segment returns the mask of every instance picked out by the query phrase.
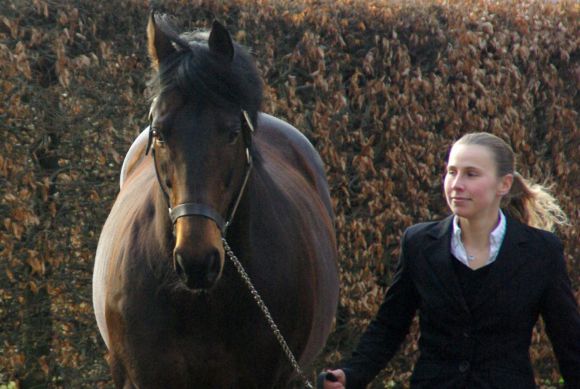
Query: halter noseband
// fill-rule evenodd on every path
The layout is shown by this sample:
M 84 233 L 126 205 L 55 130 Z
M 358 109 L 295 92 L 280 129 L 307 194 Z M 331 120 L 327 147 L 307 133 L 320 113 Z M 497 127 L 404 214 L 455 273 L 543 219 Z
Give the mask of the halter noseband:
M 226 220 L 222 216 L 219 212 L 212 207 L 208 205 L 200 203 L 185 203 L 179 204 L 172 208 L 169 195 L 162 183 L 157 166 L 153 139 L 157 136 L 156 131 L 152 125 L 152 117 L 150 117 L 149 134 L 148 141 L 145 154 L 147 155 L 151 149 L 153 162 L 157 180 L 168 205 L 169 215 L 173 226 L 180 217 L 189 216 L 202 216 L 214 221 L 220 230 L 225 237 L 227 229 L 231 223 L 238 207 L 248 182 L 253 165 L 252 152 L 251 154 L 252 144 L 252 135 L 254 131 L 253 125 L 247 111 L 242 110 L 242 135 L 245 147 L 246 161 L 246 172 L 239 192 Z

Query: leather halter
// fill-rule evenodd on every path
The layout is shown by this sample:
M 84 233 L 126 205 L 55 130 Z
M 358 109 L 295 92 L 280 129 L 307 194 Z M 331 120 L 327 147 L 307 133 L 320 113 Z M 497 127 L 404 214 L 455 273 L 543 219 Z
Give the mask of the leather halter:
M 212 207 L 206 204 L 200 203 L 184 203 L 176 205 L 172 209 L 169 195 L 163 184 L 158 170 L 153 139 L 157 136 L 157 131 L 152 125 L 152 117 L 150 117 L 149 134 L 148 141 L 145 154 L 148 155 L 149 151 L 151 150 L 157 180 L 165 198 L 168 206 L 169 215 L 173 226 L 180 217 L 189 216 L 202 216 L 214 221 L 220 230 L 223 236 L 225 236 L 228 228 L 232 221 L 246 188 L 253 165 L 252 152 L 252 135 L 255 130 L 247 111 L 242 110 L 242 135 L 245 147 L 246 161 L 246 169 L 244 178 L 242 184 L 235 201 L 231 207 L 226 219 L 224 219 L 220 213 Z

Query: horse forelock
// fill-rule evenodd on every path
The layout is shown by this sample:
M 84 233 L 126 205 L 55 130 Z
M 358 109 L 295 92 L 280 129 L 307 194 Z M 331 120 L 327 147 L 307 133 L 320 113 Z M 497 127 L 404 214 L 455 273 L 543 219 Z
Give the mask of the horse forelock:
M 189 46 L 186 50 L 176 44 L 176 52 L 161 62 L 158 71 L 154 74 L 150 84 L 152 92 L 152 105 L 168 91 L 177 91 L 187 103 L 196 104 L 210 103 L 222 107 L 234 107 L 243 109 L 249 112 L 251 118 L 255 125 L 263 96 L 262 81 L 254 62 L 247 50 L 241 45 L 234 43 L 235 53 L 232 63 L 224 63 L 222 59 L 212 54 L 209 49 L 207 41 L 209 33 L 205 31 L 197 31 L 180 34 L 180 39 L 188 42 Z

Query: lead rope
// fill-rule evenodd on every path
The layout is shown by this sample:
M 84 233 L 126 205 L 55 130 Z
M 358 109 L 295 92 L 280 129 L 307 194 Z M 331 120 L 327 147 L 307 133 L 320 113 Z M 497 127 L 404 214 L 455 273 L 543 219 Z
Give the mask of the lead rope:
M 272 317 L 267 307 L 259 294 L 241 263 L 231 249 L 225 238 L 222 236 L 222 241 L 227 255 L 234 265 L 249 290 L 255 301 L 263 313 L 271 329 L 282 349 L 300 378 L 305 382 L 305 388 L 314 389 L 312 384 L 303 372 L 296 359 Z

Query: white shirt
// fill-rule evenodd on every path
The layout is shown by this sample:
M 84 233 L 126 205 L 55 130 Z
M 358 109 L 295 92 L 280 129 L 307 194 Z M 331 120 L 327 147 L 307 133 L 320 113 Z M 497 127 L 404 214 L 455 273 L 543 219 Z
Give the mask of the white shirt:
M 484 266 L 491 264 L 496 260 L 499 251 L 505 235 L 506 227 L 506 217 L 500 209 L 499 214 L 499 223 L 490 234 L 490 244 L 489 257 Z M 469 264 L 474 258 L 468 255 L 463 244 L 461 236 L 461 229 L 458 221 L 458 217 L 454 215 L 453 222 L 453 230 L 451 242 L 451 251 L 452 255 L 465 265 L 469 267 Z

